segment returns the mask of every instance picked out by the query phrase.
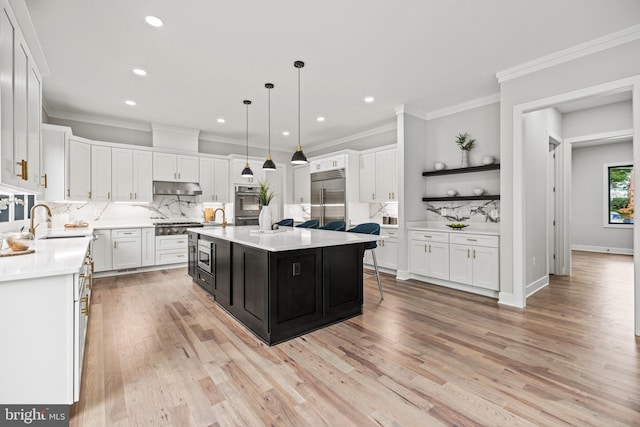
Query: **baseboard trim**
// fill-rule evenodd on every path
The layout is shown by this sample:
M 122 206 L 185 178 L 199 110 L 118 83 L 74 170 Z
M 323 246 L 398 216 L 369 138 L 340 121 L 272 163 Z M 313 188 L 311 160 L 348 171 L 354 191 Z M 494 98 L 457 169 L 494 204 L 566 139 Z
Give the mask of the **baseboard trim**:
M 527 298 L 531 296 L 545 287 L 549 285 L 549 280 L 548 276 L 545 276 L 530 284 L 525 287 L 525 294 Z
M 596 246 L 584 245 L 577 245 L 572 245 L 572 250 L 592 252 L 603 253 L 619 254 L 628 255 L 634 255 L 633 248 L 616 248 Z
M 519 308 L 523 308 L 525 307 L 515 304 L 515 297 L 513 293 L 501 292 L 499 292 L 499 296 L 498 303 L 502 305 L 514 307 Z
M 127 269 L 119 271 L 117 270 L 113 270 L 93 273 L 93 278 L 100 278 L 114 276 L 124 275 L 154 271 L 169 269 L 183 268 L 187 267 L 187 263 L 180 263 L 176 264 L 156 265 L 152 266 L 142 267 Z

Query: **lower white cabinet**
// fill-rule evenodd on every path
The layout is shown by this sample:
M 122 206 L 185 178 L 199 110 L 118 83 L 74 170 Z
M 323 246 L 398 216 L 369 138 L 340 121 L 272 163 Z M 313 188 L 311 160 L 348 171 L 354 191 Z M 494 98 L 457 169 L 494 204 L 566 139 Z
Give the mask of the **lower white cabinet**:
M 445 232 L 432 232 L 412 231 L 410 234 L 410 269 L 411 273 L 440 279 L 449 280 L 449 235 Z
M 492 290 L 499 290 L 499 261 L 498 236 L 475 235 L 469 234 L 451 235 L 450 256 L 450 280 L 465 284 Z
M 167 236 L 156 236 L 156 245 L 155 264 L 159 265 L 181 263 L 186 263 L 188 260 L 188 239 L 187 235 L 171 235 Z
M 377 242 L 376 255 L 376 259 L 379 267 L 391 270 L 397 270 L 398 258 L 397 252 L 398 244 L 397 229 L 391 229 L 381 228 L 380 234 L 388 238 Z M 365 251 L 364 263 L 373 267 L 373 260 L 371 251 Z
M 94 238 L 93 249 L 94 271 L 99 272 L 112 270 L 112 254 L 111 233 L 111 229 L 99 229 L 93 231 Z
M 156 239 L 155 232 L 155 227 L 149 227 L 147 228 L 142 228 L 141 231 L 142 235 L 141 244 L 141 266 L 151 266 L 155 264 L 156 251 L 155 248 Z
M 141 267 L 141 228 L 133 228 L 131 229 L 115 229 L 111 230 L 112 246 L 112 269 L 117 270 Z

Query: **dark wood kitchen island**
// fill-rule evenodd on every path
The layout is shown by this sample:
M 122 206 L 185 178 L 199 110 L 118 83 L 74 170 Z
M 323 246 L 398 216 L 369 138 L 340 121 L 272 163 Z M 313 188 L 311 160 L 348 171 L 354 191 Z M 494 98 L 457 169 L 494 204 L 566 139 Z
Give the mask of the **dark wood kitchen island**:
M 363 259 L 364 243 L 380 239 L 380 236 L 310 229 L 287 228 L 272 232 L 260 232 L 254 225 L 223 228 L 205 229 L 199 228 L 189 229 L 191 242 L 197 236 L 194 256 L 190 258 L 189 271 L 196 282 L 215 297 L 216 302 L 267 344 L 272 345 L 363 313 Z

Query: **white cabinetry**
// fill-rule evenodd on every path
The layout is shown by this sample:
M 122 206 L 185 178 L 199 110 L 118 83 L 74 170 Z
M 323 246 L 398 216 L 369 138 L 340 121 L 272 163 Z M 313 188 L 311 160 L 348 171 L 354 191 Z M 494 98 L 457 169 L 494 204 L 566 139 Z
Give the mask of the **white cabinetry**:
M 89 201 L 91 197 L 91 145 L 69 137 L 66 153 L 67 177 L 66 181 L 67 187 L 67 199 L 75 201 Z
M 66 189 L 65 180 L 67 165 L 67 161 L 65 153 L 65 147 L 67 146 L 69 137 L 71 134 L 71 128 L 53 125 L 42 124 L 42 171 L 45 185 L 43 192 L 42 200 L 47 201 L 63 201 L 66 197 Z
M 152 153 L 147 151 L 113 148 L 112 153 L 113 162 L 112 187 L 114 201 L 126 201 L 149 202 L 153 201 L 152 186 Z
M 156 250 L 155 249 L 156 238 L 155 233 L 155 228 L 153 227 L 141 228 L 142 237 L 141 242 L 141 266 L 150 266 L 155 265 Z
M 194 156 L 165 153 L 153 152 L 153 180 L 162 181 L 193 182 L 198 182 L 199 178 L 198 168 L 199 164 L 198 157 Z
M 384 240 L 377 241 L 376 256 L 377 262 L 379 267 L 391 270 L 397 270 L 398 257 L 397 253 L 398 243 L 398 233 L 397 229 L 381 228 L 380 235 L 388 237 Z M 373 266 L 373 260 L 371 251 L 365 251 L 364 263 Z
M 304 165 L 302 166 L 294 167 L 293 169 L 294 183 L 293 181 L 294 189 L 294 198 L 293 202 L 297 204 L 299 203 L 310 204 L 310 189 L 311 185 L 310 176 L 310 165 Z
M 410 273 L 447 280 L 449 279 L 449 233 L 443 232 L 436 232 L 410 231 Z
M 126 269 L 131 268 L 136 268 L 141 266 L 141 228 L 133 229 L 114 229 L 111 231 L 112 243 L 112 266 L 114 270 Z
M 228 160 L 222 159 L 200 157 L 199 162 L 199 182 L 203 192 L 199 199 L 203 202 L 214 202 L 225 203 L 229 201 L 229 164 Z
M 112 171 L 112 160 L 111 153 L 112 149 L 109 147 L 97 145 L 91 145 L 91 201 L 107 201 L 111 199 L 111 189 L 112 185 L 111 181 Z
M 345 168 L 346 166 L 346 159 L 345 155 L 342 154 L 324 158 L 312 160 L 310 164 L 310 169 L 311 173 L 326 171 Z
M 498 291 L 499 289 L 499 261 L 498 236 L 492 236 L 467 234 L 451 235 L 450 246 L 450 280 L 456 282 L 477 287 Z
M 166 236 L 156 236 L 156 252 L 155 263 L 159 265 L 179 263 L 184 263 L 188 261 L 187 253 L 188 247 L 188 239 L 187 235 L 170 235 Z
M 40 191 L 40 149 L 41 137 L 40 132 L 42 104 L 40 74 L 8 0 L 0 0 L 0 132 L 1 184 L 31 191 Z
M 380 202 L 397 201 L 397 150 L 393 149 L 363 154 L 360 157 L 360 202 Z
M 107 229 L 100 229 L 98 230 L 94 230 L 93 234 L 94 236 L 93 251 L 94 271 L 99 272 L 112 270 L 112 253 L 111 230 Z

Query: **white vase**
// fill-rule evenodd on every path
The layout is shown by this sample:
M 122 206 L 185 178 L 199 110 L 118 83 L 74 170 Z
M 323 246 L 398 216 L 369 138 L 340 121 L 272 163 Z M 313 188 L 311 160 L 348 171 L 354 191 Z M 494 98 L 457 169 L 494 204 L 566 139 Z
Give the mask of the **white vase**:
M 469 167 L 469 151 L 467 150 L 462 150 L 462 163 L 461 167 L 464 168 Z
M 260 230 L 271 230 L 272 228 L 272 213 L 270 208 L 268 205 L 264 206 L 263 206 L 260 212 L 259 217 L 259 226 Z

